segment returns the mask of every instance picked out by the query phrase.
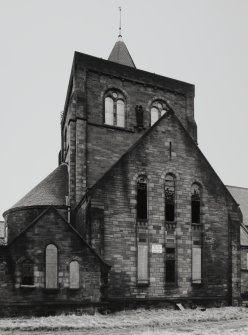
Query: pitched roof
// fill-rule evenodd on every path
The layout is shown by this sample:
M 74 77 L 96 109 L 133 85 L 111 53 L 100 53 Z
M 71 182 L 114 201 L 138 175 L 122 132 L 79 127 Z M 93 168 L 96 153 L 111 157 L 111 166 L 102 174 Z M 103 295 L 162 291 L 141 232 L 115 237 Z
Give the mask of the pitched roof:
M 243 224 L 247 226 L 248 226 L 248 188 L 239 187 L 233 186 L 228 186 L 228 185 L 226 186 L 237 202 L 240 206 L 243 216 Z
M 87 243 L 87 242 L 77 230 L 63 217 L 55 207 L 51 205 L 51 206 L 48 207 L 39 215 L 26 227 L 16 236 L 8 243 L 8 247 L 15 243 L 15 241 L 19 239 L 19 237 L 25 233 L 32 227 L 47 213 L 52 210 L 53 211 L 61 218 L 64 223 L 68 225 L 71 230 L 76 234 L 83 243 L 98 259 L 102 264 L 108 268 L 111 268 L 111 266 L 106 263 L 103 259 L 92 246 Z
M 196 149 L 201 156 L 205 161 L 216 177 L 224 188 L 229 197 L 231 197 L 231 198 L 236 205 L 238 205 L 237 201 L 236 200 L 232 194 L 223 182 L 209 162 L 196 143 L 188 132 L 183 125 L 179 119 L 176 115 L 172 108 L 168 111 L 162 116 L 149 128 L 146 131 L 117 161 L 110 168 L 110 169 L 105 172 L 102 177 L 95 182 L 95 184 L 88 190 L 92 190 L 98 186 L 105 178 L 109 176 L 115 167 L 117 166 L 143 141 L 145 137 L 146 137 L 161 123 L 163 119 L 168 119 L 169 117 L 173 117 L 180 126 L 184 133 L 187 137 L 191 143 Z M 78 207 L 79 204 L 75 207 L 79 208 Z M 83 200 L 82 198 L 79 203 Z
M 136 67 L 128 50 L 126 46 L 121 37 L 119 37 L 112 50 L 108 59 L 110 61 L 124 65 L 131 67 L 136 68 Z
M 68 169 L 66 164 L 62 164 L 59 166 L 43 180 L 14 205 L 12 208 L 31 206 L 50 205 L 58 206 L 61 205 L 66 205 L 66 201 L 65 196 L 69 195 L 68 194 Z

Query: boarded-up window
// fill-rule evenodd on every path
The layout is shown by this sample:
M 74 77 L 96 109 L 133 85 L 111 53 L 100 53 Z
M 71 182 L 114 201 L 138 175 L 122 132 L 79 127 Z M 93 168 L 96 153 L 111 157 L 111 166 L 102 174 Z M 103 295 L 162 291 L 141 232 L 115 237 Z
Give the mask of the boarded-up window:
M 175 248 L 171 248 L 173 247 L 169 248 L 166 248 L 166 252 L 165 269 L 165 279 L 166 283 L 174 283 L 176 279 L 175 274 Z
M 165 180 L 165 220 L 169 222 L 176 220 L 175 219 L 175 179 L 173 175 L 169 174 L 167 174 Z
M 202 280 L 201 277 L 201 248 L 199 247 L 193 246 L 192 251 L 192 283 L 195 284 L 200 284 Z
M 140 244 L 139 242 L 138 247 L 138 262 L 137 271 L 138 279 L 138 283 L 147 283 L 148 281 L 148 245 L 146 244 Z
M 78 261 L 74 261 L 70 262 L 70 288 L 73 289 L 78 289 L 79 287 L 79 265 Z
M 26 260 L 22 262 L 21 273 L 21 285 L 34 285 L 34 268 L 33 264 L 30 260 Z
M 246 258 L 246 268 L 248 271 L 248 253 L 247 251 Z
M 147 218 L 147 181 L 145 176 L 141 176 L 138 178 L 137 185 L 137 219 L 146 220 Z
M 46 251 L 46 288 L 53 289 L 57 288 L 58 282 L 57 274 L 58 270 L 57 259 L 57 248 L 55 245 L 51 244 L 47 246 Z

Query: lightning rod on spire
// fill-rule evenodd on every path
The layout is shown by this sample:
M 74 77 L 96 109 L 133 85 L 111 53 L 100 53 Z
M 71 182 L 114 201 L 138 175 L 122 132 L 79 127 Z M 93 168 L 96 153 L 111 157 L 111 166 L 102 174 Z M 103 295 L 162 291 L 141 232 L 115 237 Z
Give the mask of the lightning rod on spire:
M 122 11 L 121 6 L 117 7 L 119 8 L 120 15 L 119 28 L 119 33 L 118 37 L 122 38 L 120 37 L 122 37 L 121 30 L 121 9 Z

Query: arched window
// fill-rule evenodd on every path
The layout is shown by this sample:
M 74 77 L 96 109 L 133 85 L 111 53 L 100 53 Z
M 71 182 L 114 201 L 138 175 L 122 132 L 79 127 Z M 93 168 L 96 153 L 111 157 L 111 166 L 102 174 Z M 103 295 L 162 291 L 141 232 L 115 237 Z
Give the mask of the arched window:
M 169 222 L 173 222 L 175 219 L 175 177 L 171 174 L 167 174 L 165 180 L 165 220 Z
M 113 89 L 108 91 L 105 96 L 105 109 L 104 120 L 105 124 L 112 125 L 119 127 L 123 127 L 124 128 L 126 123 L 125 116 L 125 100 L 124 95 L 120 92 L 116 90 Z
M 21 285 L 34 285 L 34 267 L 33 262 L 32 262 L 29 260 L 24 260 L 21 265 Z
M 58 277 L 57 279 L 58 273 L 57 275 L 58 269 L 58 264 L 57 256 L 58 258 L 57 252 L 57 248 L 55 245 L 51 244 L 49 244 L 46 248 L 46 288 L 53 289 L 57 288 L 58 282 Z
M 154 106 L 151 110 L 151 125 L 153 125 L 159 118 L 159 110 L 155 107 Z
M 71 261 L 70 264 L 70 288 L 73 289 L 78 289 L 79 287 L 79 277 L 80 279 L 79 270 L 79 262 L 77 261 Z
M 121 127 L 125 127 L 125 108 L 124 101 L 122 100 L 117 100 L 117 126 Z
M 140 176 L 137 181 L 137 219 L 146 220 L 147 218 L 147 180 L 145 176 Z
M 112 98 L 110 97 L 106 97 L 105 100 L 105 124 L 112 125 L 114 124 L 114 103 Z
M 201 196 L 201 192 L 200 187 L 198 184 L 194 183 L 191 188 L 191 215 L 192 223 L 200 224 L 200 214 Z
M 154 101 L 151 107 L 151 126 L 162 116 L 169 110 L 169 107 L 166 102 L 162 101 Z

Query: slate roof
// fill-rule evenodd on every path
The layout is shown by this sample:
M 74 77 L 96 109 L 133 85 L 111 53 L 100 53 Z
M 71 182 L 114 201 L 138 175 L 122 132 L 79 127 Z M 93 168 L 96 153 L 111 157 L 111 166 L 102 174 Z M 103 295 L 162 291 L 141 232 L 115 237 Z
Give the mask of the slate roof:
M 234 186 L 230 186 L 226 185 L 227 188 L 240 206 L 243 216 L 243 224 L 246 226 L 248 226 L 248 188 L 238 187 Z
M 110 61 L 124 65 L 131 67 L 136 68 L 136 67 L 128 50 L 126 46 L 121 37 L 120 36 L 118 40 L 115 44 L 112 50 L 108 59 Z
M 14 205 L 12 208 L 31 206 L 50 205 L 58 206 L 61 205 L 66 205 L 66 198 L 64 197 L 68 195 L 68 171 L 67 164 L 64 163 L 59 166 L 43 180 Z

